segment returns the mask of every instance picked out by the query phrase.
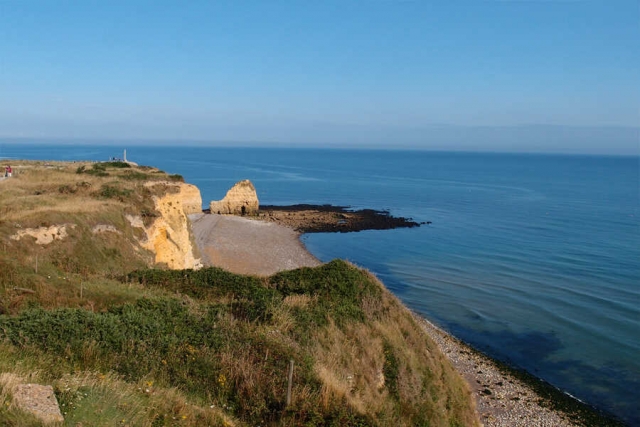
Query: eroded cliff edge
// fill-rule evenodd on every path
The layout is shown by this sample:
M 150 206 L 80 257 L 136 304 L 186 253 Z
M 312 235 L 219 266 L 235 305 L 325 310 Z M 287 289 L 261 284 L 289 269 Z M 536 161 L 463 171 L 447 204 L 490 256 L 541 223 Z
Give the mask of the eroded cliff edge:
M 5 249 L 13 247 L 17 252 L 33 258 L 37 252 L 41 266 L 49 261 L 77 273 L 108 271 L 113 273 L 124 272 L 140 266 L 164 266 L 171 269 L 196 269 L 202 266 L 188 215 L 202 212 L 202 199 L 198 187 L 183 182 L 181 177 L 167 174 L 154 168 L 132 166 L 127 163 L 56 163 L 27 162 L 17 165 L 18 174 L 3 186 L 3 206 L 0 221 L 0 237 L 5 240 Z
M 154 260 L 156 264 L 162 264 L 171 269 L 197 269 L 202 267 L 202 262 L 198 255 L 198 250 L 195 244 L 188 215 L 202 212 L 202 199 L 199 189 L 193 185 L 184 183 L 150 182 L 144 185 L 148 187 L 163 186 L 167 190 L 164 195 L 153 196 L 157 217 L 146 227 L 141 216 L 126 215 L 132 227 L 138 227 L 144 230 L 145 237 L 137 241 L 144 248 L 153 252 L 155 256 Z

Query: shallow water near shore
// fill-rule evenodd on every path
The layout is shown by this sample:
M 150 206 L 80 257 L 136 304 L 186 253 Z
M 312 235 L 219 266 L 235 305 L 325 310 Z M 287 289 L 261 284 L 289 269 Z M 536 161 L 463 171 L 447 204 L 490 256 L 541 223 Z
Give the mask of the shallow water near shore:
M 339 256 L 374 271 L 408 306 L 489 355 L 523 368 L 586 402 L 619 416 L 631 425 L 640 425 L 637 403 L 640 399 L 640 286 L 640 195 L 639 158 L 629 157 L 449 153 L 401 151 L 375 151 L 131 146 L 126 146 L 128 159 L 179 174 L 200 188 L 204 201 L 221 198 L 234 182 L 247 178 L 254 182 L 262 204 L 327 203 L 361 208 L 388 209 L 395 216 L 413 217 L 416 221 L 432 221 L 431 225 L 415 228 L 340 234 L 312 234 L 301 238 L 310 251 L 323 262 Z M 121 146 L 0 144 L 0 157 L 51 160 L 104 160 L 122 154 Z

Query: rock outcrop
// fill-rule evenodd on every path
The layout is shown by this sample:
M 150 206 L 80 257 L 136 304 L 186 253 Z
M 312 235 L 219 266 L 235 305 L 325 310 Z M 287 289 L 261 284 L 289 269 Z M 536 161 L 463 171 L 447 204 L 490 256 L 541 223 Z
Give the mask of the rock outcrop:
M 56 240 L 63 240 L 68 236 L 67 227 L 71 228 L 75 228 L 76 224 L 64 224 L 62 225 L 53 225 L 49 227 L 29 228 L 24 230 L 20 230 L 14 235 L 10 237 L 13 240 L 20 240 L 26 236 L 34 237 L 36 240 L 36 244 L 41 245 L 47 245 Z
M 115 226 L 108 224 L 96 224 L 92 229 L 92 234 L 109 233 L 107 232 L 118 234 L 122 234 Z
M 1 373 L 0 378 L 0 401 L 4 400 L 7 393 L 12 396 L 11 406 L 15 407 L 36 417 L 45 425 L 53 424 L 58 425 L 64 421 L 53 389 L 51 385 L 29 384 L 24 383 L 23 378 L 11 373 Z
M 187 184 L 180 184 L 180 197 L 183 211 L 186 215 L 198 213 L 202 213 L 202 199 L 200 191 L 195 185 Z
M 232 214 L 236 215 L 257 214 L 259 207 L 259 202 L 255 188 L 249 179 L 238 182 L 230 189 L 222 200 L 210 202 L 210 208 L 212 214 Z
M 202 212 L 202 201 L 199 189 L 191 184 L 169 184 L 164 182 L 159 185 L 177 186 L 178 192 L 168 192 L 164 196 L 155 198 L 155 206 L 158 216 L 151 225 L 145 228 L 141 218 L 133 217 L 127 218 L 132 226 L 143 228 L 147 238 L 139 242 L 141 246 L 155 253 L 155 262 L 165 264 L 172 269 L 197 269 L 202 267 L 201 261 L 196 255 L 196 248 L 193 242 L 188 214 Z M 150 183 L 151 186 L 159 183 Z

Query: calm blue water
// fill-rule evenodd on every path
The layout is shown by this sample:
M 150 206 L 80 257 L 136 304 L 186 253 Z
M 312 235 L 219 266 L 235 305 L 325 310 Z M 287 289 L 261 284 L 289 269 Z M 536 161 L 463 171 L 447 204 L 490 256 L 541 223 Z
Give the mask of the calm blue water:
M 639 158 L 422 152 L 152 147 L 128 146 L 128 159 L 180 174 L 200 188 L 204 201 L 221 198 L 232 184 L 247 177 L 255 183 L 262 204 L 325 203 L 390 210 L 394 214 L 434 223 L 417 229 L 307 235 L 302 238 L 309 250 L 322 260 L 345 258 L 376 273 L 408 306 L 487 353 L 525 369 L 577 397 L 617 415 L 633 425 L 640 425 L 640 337 L 640 185 Z M 111 156 L 121 156 L 121 147 L 11 145 L 0 143 L 0 158 L 105 160 Z

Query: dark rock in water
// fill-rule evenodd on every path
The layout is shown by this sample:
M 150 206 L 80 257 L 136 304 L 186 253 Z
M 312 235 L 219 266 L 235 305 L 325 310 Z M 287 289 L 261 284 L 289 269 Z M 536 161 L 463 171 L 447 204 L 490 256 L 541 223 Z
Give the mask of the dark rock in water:
M 389 212 L 370 209 L 352 210 L 348 207 L 343 206 L 298 204 L 287 206 L 261 206 L 258 215 L 259 219 L 278 223 L 293 228 L 297 231 L 304 233 L 333 232 L 355 232 L 365 230 L 382 230 L 386 229 L 420 227 L 420 224 L 409 218 L 391 216 Z

